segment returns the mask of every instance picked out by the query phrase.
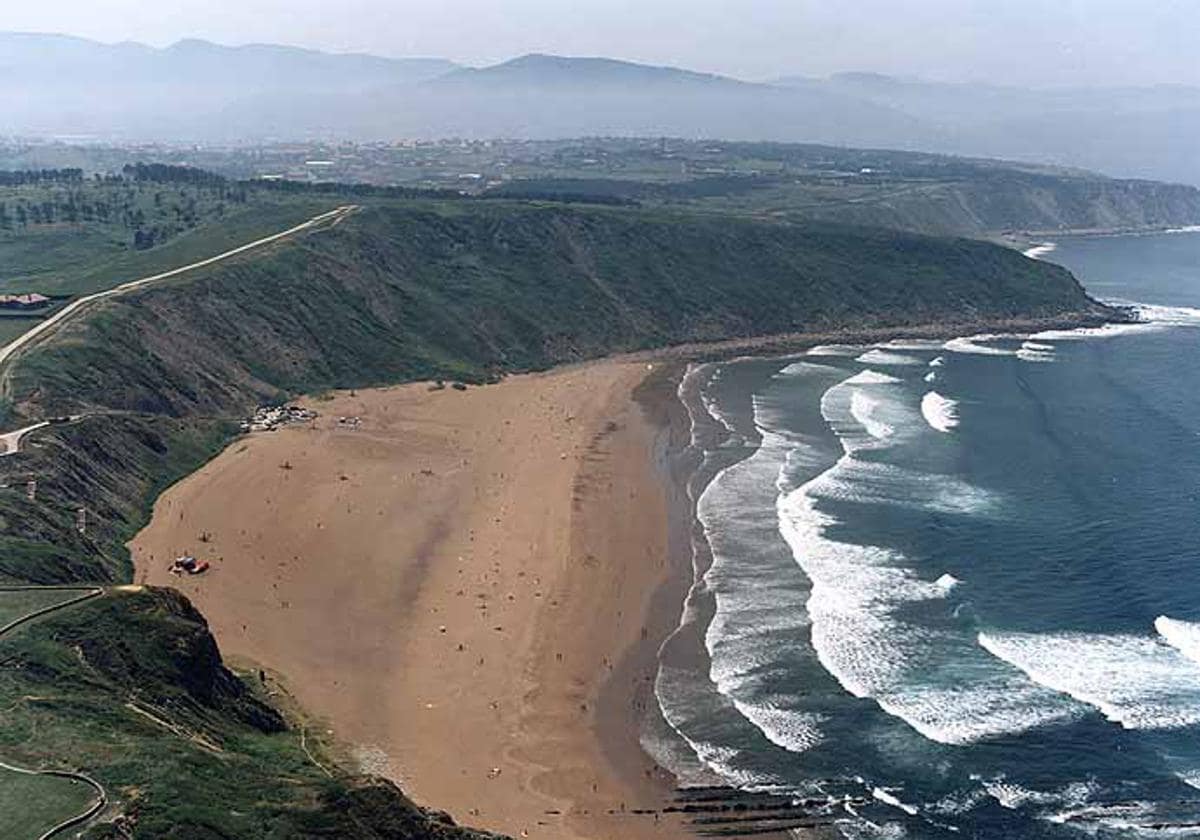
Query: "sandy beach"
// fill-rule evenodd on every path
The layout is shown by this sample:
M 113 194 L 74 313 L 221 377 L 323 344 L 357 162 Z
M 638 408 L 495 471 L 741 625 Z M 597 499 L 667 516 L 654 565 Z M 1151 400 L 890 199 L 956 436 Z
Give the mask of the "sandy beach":
M 138 582 L 179 587 L 206 615 L 225 655 L 263 666 L 368 769 L 394 778 L 417 802 L 448 811 L 457 821 L 518 837 L 585 838 L 687 837 L 679 820 L 654 813 L 671 798 L 671 780 L 639 749 L 637 720 L 649 706 L 655 648 L 674 621 L 650 608 L 679 568 L 668 552 L 670 487 L 660 472 L 668 430 L 632 398 L 651 365 L 629 361 L 596 363 L 459 391 L 414 384 L 307 401 L 320 415 L 314 422 L 245 437 L 159 498 L 151 524 L 131 542 Z M 166 571 L 171 559 L 186 552 L 212 561 L 205 576 L 177 578 Z

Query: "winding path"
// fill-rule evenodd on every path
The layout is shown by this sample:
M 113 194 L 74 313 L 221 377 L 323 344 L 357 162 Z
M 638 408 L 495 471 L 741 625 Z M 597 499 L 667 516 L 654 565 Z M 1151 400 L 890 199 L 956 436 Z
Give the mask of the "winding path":
M 126 294 L 197 269 L 206 267 L 316 228 L 327 223 L 332 227 L 357 210 L 358 205 L 343 205 L 284 231 L 262 238 L 211 257 L 174 269 L 124 283 L 110 289 L 80 297 L 55 314 L 0 349 L 0 381 L 7 392 L 11 362 L 24 349 L 48 335 L 69 319 L 96 302 Z M 36 840 L 47 840 L 71 828 L 87 823 L 103 811 L 108 805 L 108 795 L 100 783 L 83 773 L 60 770 L 43 770 L 20 767 L 0 760 L 0 768 L 23 775 L 60 777 L 85 784 L 95 791 L 97 797 L 85 811 L 62 821 L 39 836 Z M 77 597 L 33 610 L 0 627 L 0 640 L 27 623 L 47 614 L 70 608 L 88 600 L 105 595 L 105 587 L 71 586 L 0 586 L 0 592 L 33 591 L 80 592 Z M 19 452 L 21 442 L 28 434 L 51 424 L 48 419 L 0 435 L 0 457 Z M 61 419 L 65 422 L 80 421 L 90 414 L 81 414 Z
M 207 267 L 319 227 L 327 223 L 331 228 L 359 209 L 359 205 L 342 205 L 281 232 L 267 236 L 208 258 L 164 272 L 127 282 L 106 290 L 77 298 L 61 310 L 18 337 L 0 349 L 0 390 L 7 394 L 9 387 L 9 370 L 11 361 L 24 349 L 49 335 L 66 321 L 94 303 L 109 298 L 121 296 L 159 282 L 202 268 Z M 29 433 L 49 424 L 44 421 L 0 435 L 0 441 L 4 446 L 0 456 L 14 454 L 19 451 L 20 441 Z M 70 420 L 83 419 L 86 415 L 75 415 Z
M 108 805 L 108 796 L 102 785 L 92 778 L 79 772 L 58 770 L 39 770 L 20 767 L 0 760 L 0 768 L 23 775 L 60 777 L 85 784 L 96 792 L 96 798 L 84 812 L 67 818 L 40 835 L 36 840 L 47 840 L 72 827 L 85 823 L 100 813 Z M 18 628 L 35 619 L 50 613 L 69 608 L 88 600 L 102 596 L 105 590 L 100 587 L 62 586 L 0 586 L 0 592 L 47 591 L 81 592 L 77 597 L 36 609 L 9 622 L 0 628 L 0 640 Z

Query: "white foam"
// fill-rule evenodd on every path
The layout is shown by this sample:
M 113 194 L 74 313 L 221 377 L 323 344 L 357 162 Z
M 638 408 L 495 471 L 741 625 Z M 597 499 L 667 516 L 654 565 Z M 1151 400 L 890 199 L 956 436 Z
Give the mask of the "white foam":
M 1053 242 L 1048 241 L 1026 249 L 1022 253 L 1025 257 L 1033 259 L 1039 259 L 1057 249 L 1057 244 Z
M 913 357 L 878 348 L 874 348 L 857 357 L 857 361 L 863 364 L 873 365 L 905 366 L 921 364 L 921 360 Z
M 1155 629 L 1166 642 L 1193 662 L 1200 663 L 1200 624 L 1175 619 L 1165 616 L 1158 616 L 1154 623 Z
M 864 348 L 860 345 L 819 345 L 813 347 L 806 351 L 806 355 L 815 356 L 827 356 L 842 357 L 855 356 L 861 353 Z
M 901 338 L 891 340 L 880 346 L 893 350 L 910 351 L 926 351 L 939 349 L 942 345 L 942 340 L 938 339 L 930 339 Z
M 1043 817 L 1050 823 L 1066 825 L 1096 837 L 1147 838 L 1196 838 L 1197 828 L 1190 817 L 1178 823 L 1172 821 L 1179 819 L 1177 815 L 1162 812 L 1160 803 L 1144 801 L 1122 801 L 1103 803 L 1081 803 Z
M 930 367 L 939 367 L 944 366 L 945 360 L 943 356 L 938 356 L 933 359 L 928 363 Z
M 908 836 L 904 826 L 900 823 L 891 822 L 879 824 L 861 818 L 853 820 L 837 820 L 834 825 L 846 840 L 902 840 Z
M 1083 327 L 1071 329 L 1047 330 L 1034 333 L 1030 337 L 1036 340 L 1080 340 L 1098 338 L 1111 338 L 1160 330 L 1164 326 L 1146 322 L 1106 324 L 1096 327 Z
M 828 372 L 833 369 L 828 365 L 817 362 L 800 360 L 789 364 L 776 373 L 772 379 L 782 378 L 797 377 L 819 373 Z
M 871 436 L 878 440 L 886 440 L 894 435 L 895 430 L 892 426 L 877 419 L 876 413 L 880 406 L 879 401 L 860 390 L 856 389 L 851 396 L 850 411 L 853 416 L 866 430 Z
M 655 692 L 665 720 L 670 728 L 684 741 L 704 768 L 729 784 L 749 790 L 781 783 L 781 779 L 746 770 L 738 764 L 739 750 L 697 735 L 693 730 L 704 726 L 728 711 L 730 704 L 728 699 L 698 685 L 694 671 L 664 665 L 660 665 L 655 681 Z M 694 771 L 688 783 L 711 784 L 703 775 Z M 701 727 L 695 725 L 699 720 Z
M 1168 729 L 1200 724 L 1200 667 L 1177 650 L 1153 637 L 1117 634 L 988 632 L 978 634 L 979 644 L 996 657 L 1017 667 L 1037 683 L 1069 696 L 1098 710 L 1109 720 L 1127 729 Z
M 930 371 L 923 378 L 924 382 L 931 384 L 937 381 L 938 375 L 936 371 Z
M 1200 326 L 1200 308 L 1164 306 L 1117 299 L 1105 299 L 1103 303 L 1133 310 L 1137 320 L 1132 322 L 1103 324 L 1099 326 L 1060 330 L 1047 330 L 1035 333 L 1028 338 L 1034 341 L 1057 340 L 1080 340 L 1098 338 L 1110 338 L 1158 331 L 1174 327 L 1191 327 Z
M 1015 670 L 972 653 L 973 639 L 955 631 L 930 629 L 899 617 L 912 603 L 945 599 L 951 590 L 946 575 L 936 581 L 925 580 L 908 568 L 904 555 L 884 547 L 838 542 L 828 534 L 839 522 L 817 508 L 820 499 L 829 498 L 829 490 L 845 487 L 861 492 L 863 479 L 845 481 L 844 473 L 855 468 L 848 454 L 836 468 L 779 499 L 780 530 L 813 587 L 807 603 L 813 647 L 822 666 L 852 695 L 873 699 L 883 710 L 903 720 L 927 738 L 943 743 L 961 744 L 1036 727 L 1074 713 L 1050 691 L 1034 685 Z M 909 505 L 929 490 L 909 481 L 904 497 Z M 956 669 L 947 679 L 947 668 Z
M 1029 362 L 1050 362 L 1054 361 L 1055 355 L 1055 347 L 1052 345 L 1031 341 L 1025 341 L 1017 351 L 1016 354 L 1019 359 Z
M 983 789 L 1005 809 L 1015 810 L 1032 805 L 1054 804 L 1061 801 L 1061 797 L 1053 793 L 1033 790 L 1020 785 L 1006 781 L 1002 778 L 983 781 Z
M 959 425 L 958 408 L 958 402 L 945 397 L 935 391 L 929 391 L 923 397 L 921 403 L 921 412 L 929 426 L 940 432 L 948 433 Z
M 980 652 L 973 636 L 949 626 L 939 628 L 905 619 L 914 603 L 945 601 L 958 581 L 948 574 L 931 581 L 917 574 L 905 554 L 880 546 L 842 542 L 835 537 L 841 523 L 826 510 L 829 504 L 843 502 L 911 507 L 957 515 L 990 516 L 1001 507 L 997 497 L 960 480 L 860 456 L 884 446 L 865 432 L 850 410 L 855 388 L 844 382 L 829 389 L 821 399 L 822 414 L 840 440 L 844 453 L 834 466 L 795 489 L 781 493 L 777 503 L 779 529 L 812 587 L 806 603 L 812 647 L 821 665 L 852 695 L 872 699 L 886 712 L 901 719 L 930 740 L 957 745 L 1028 729 L 1082 713 L 1082 709 L 1060 699 L 1054 692 L 1034 684 L 1019 671 Z M 897 440 L 924 426 L 912 406 L 901 400 L 887 404 Z
M 953 589 L 961 583 L 961 581 L 950 573 L 945 573 L 935 581 L 935 585 L 947 592 Z
M 902 383 L 903 380 L 878 371 L 866 369 L 845 380 L 843 384 L 850 385 L 872 385 L 893 384 Z
M 792 639 L 809 624 L 804 604 L 808 591 L 798 573 L 792 586 L 779 574 L 763 574 L 763 568 L 744 562 L 758 551 L 761 539 L 775 534 L 775 522 L 769 505 L 784 474 L 804 473 L 806 461 L 813 476 L 826 469 L 837 455 L 792 433 L 775 429 L 779 419 L 769 400 L 757 395 L 752 400 L 755 424 L 761 436 L 760 445 L 750 457 L 731 465 L 714 477 L 697 499 L 696 512 L 711 553 L 711 563 L 696 586 L 711 595 L 716 607 L 705 631 L 705 644 L 710 657 L 709 679 L 724 703 L 774 744 L 792 752 L 806 751 L 822 741 L 821 716 L 798 708 L 795 698 L 772 693 L 772 687 L 763 684 L 763 671 L 777 661 L 782 639 Z M 698 745 L 704 762 L 726 776 L 733 771 L 732 759 L 710 745 Z M 807 365 L 795 371 L 828 373 L 828 368 Z
M 904 802 L 889 790 L 881 787 L 875 787 L 872 791 L 872 795 L 876 800 L 901 810 L 910 815 L 915 816 L 919 813 L 919 809 L 915 806 Z
M 817 500 L 883 505 L 938 513 L 990 517 L 998 515 L 1003 509 L 1002 499 L 989 491 L 948 475 L 921 472 L 911 468 L 851 456 L 842 459 L 836 467 L 808 485 L 809 493 Z M 855 442 L 855 453 L 871 447 L 859 448 Z
M 1003 348 L 994 347 L 984 342 L 1010 337 L 1001 335 L 985 334 L 972 336 L 960 337 L 948 340 L 943 346 L 948 351 L 963 354 L 999 356 L 1015 356 L 1015 351 Z
M 1176 326 L 1200 326 L 1200 308 L 1176 306 L 1168 306 L 1139 303 L 1127 303 L 1133 308 L 1140 319 L 1146 322 Z
M 734 699 L 734 703 L 739 712 L 759 729 L 768 740 L 791 753 L 802 753 L 820 744 L 825 739 L 820 726 L 825 717 L 814 713 L 808 713 L 785 707 L 775 706 L 769 703 L 750 703 Z

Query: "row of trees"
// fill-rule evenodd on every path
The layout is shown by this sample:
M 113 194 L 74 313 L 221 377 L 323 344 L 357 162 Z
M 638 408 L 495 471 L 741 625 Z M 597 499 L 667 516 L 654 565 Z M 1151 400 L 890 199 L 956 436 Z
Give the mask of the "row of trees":
M 15 171 L 0 171 L 0 186 L 48 185 L 52 184 L 69 185 L 82 183 L 84 179 L 83 170 L 76 168 L 50 169 Z
M 203 217 L 224 215 L 228 203 L 239 204 L 249 201 L 251 188 L 243 183 L 231 182 L 216 174 L 189 167 L 137 163 L 125 166 L 119 174 L 98 174 L 88 179 L 80 169 L 52 169 L 0 172 L 0 231 L 19 234 L 32 227 L 57 224 L 118 226 L 130 232 L 130 244 L 137 249 L 150 248 L 199 223 Z

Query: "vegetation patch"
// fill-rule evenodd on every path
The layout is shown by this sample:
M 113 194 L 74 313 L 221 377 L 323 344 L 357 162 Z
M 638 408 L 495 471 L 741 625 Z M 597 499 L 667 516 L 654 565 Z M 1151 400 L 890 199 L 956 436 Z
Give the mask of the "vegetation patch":
M 260 697 L 224 667 L 203 619 L 181 595 L 169 589 L 122 590 L 39 620 L 0 641 L 5 667 L 0 669 L 0 706 L 6 710 L 0 733 L 0 755 L 17 764 L 86 772 L 105 788 L 119 818 L 88 830 L 88 838 L 236 838 L 240 840 L 334 837 L 462 839 L 483 837 L 416 807 L 386 781 L 325 774 L 301 748 L 299 735 Z M 73 788 L 64 788 L 55 814 L 74 808 Z
M 0 837 L 38 839 L 42 834 L 65 821 L 86 811 L 96 799 L 96 791 L 84 783 L 61 777 L 20 773 L 0 767 Z

